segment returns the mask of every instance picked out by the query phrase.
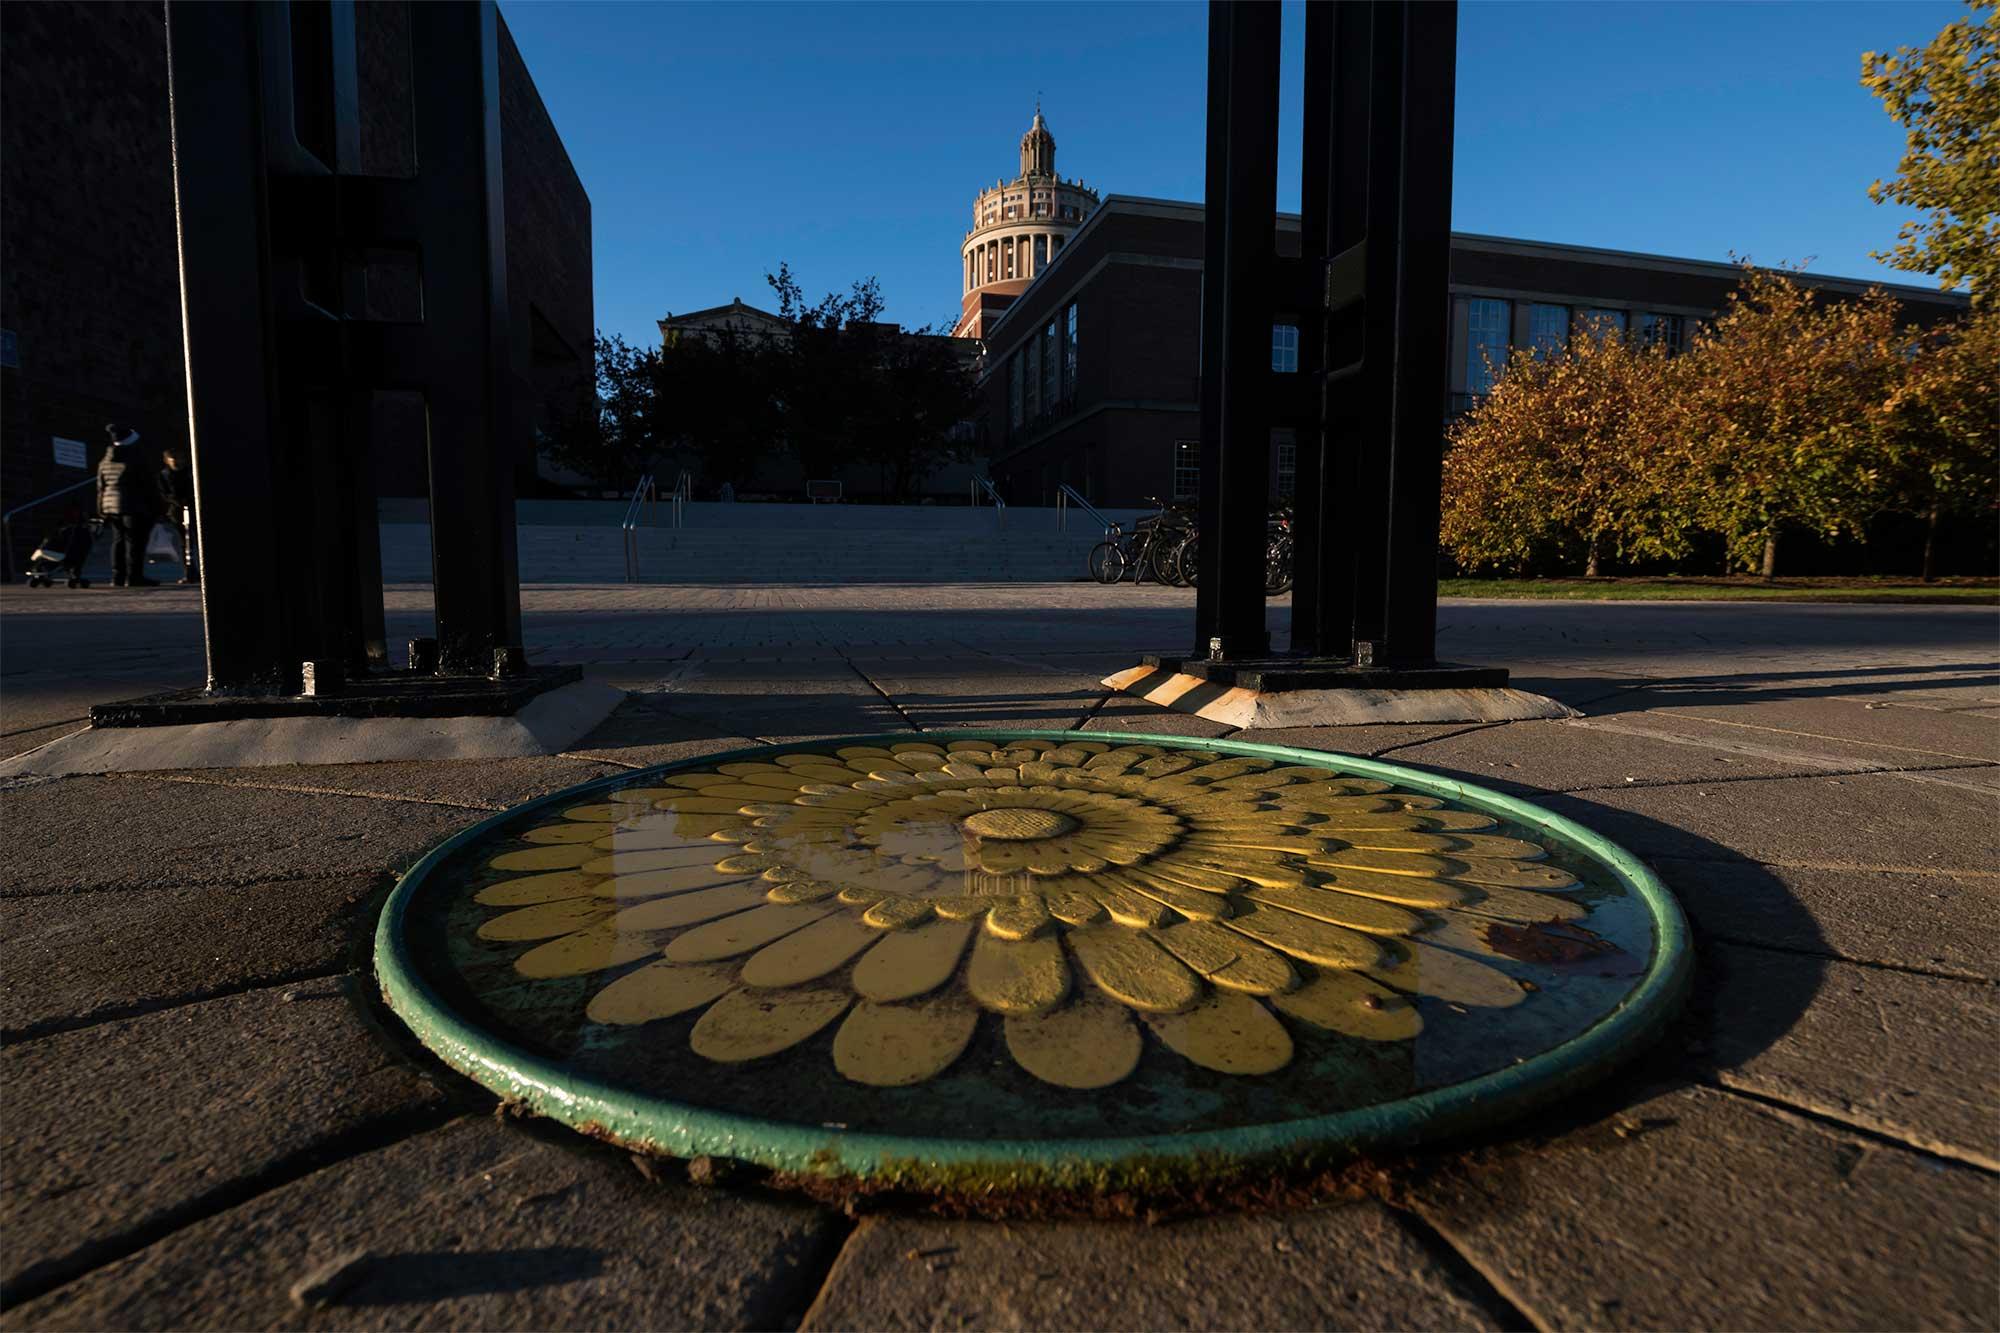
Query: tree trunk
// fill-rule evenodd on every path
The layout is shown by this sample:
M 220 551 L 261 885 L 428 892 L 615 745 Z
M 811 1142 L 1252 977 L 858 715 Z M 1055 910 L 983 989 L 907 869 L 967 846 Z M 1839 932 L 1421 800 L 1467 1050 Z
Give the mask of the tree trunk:
M 1924 583 L 1936 582 L 1935 563 L 1937 538 L 1941 522 L 1941 507 L 1935 500 L 1928 513 L 1926 535 L 1923 549 L 1921 578 Z
M 1596 535 L 1592 535 L 1587 545 L 1585 578 L 1598 578 L 1600 574 L 1600 540 Z
M 1774 527 L 1766 531 L 1760 574 L 1762 579 L 1767 582 L 1775 581 L 1776 575 L 1778 544 L 1778 533 Z

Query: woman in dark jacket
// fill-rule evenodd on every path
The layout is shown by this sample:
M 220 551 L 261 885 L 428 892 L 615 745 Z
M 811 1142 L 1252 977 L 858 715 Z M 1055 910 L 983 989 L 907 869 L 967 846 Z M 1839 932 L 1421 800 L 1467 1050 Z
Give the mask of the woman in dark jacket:
M 156 581 L 145 577 L 145 549 L 159 503 L 157 478 L 140 453 L 138 432 L 125 430 L 108 423 L 105 430 L 110 442 L 97 468 L 97 510 L 113 533 L 113 586 L 154 586 Z

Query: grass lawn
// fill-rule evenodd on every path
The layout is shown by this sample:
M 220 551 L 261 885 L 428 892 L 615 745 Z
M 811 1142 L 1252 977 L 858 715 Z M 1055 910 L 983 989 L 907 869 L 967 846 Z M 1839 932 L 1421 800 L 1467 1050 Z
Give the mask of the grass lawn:
M 1916 579 L 1880 577 L 1815 577 L 1781 578 L 1771 583 L 1748 577 L 1606 578 L 1522 579 L 1447 578 L 1440 581 L 1439 596 L 1473 598 L 1593 600 L 1729 600 L 1876 603 L 1935 603 L 2000 604 L 2000 580 L 1989 578 L 1944 578 L 1928 585 Z

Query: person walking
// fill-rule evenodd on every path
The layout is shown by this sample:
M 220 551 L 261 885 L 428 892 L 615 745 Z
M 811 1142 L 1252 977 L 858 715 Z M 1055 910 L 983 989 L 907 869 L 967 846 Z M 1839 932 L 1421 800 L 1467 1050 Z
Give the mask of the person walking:
M 97 511 L 112 531 L 113 586 L 154 587 L 156 582 L 145 576 L 146 546 L 154 520 L 158 489 L 150 480 L 139 450 L 139 433 L 111 423 L 104 426 L 109 443 L 97 469 Z
M 165 521 L 175 536 L 183 568 L 180 584 L 199 583 L 197 537 L 194 505 L 195 501 L 191 470 L 184 467 L 180 449 L 170 445 L 163 452 L 164 465 L 159 474 L 159 491 L 165 514 Z

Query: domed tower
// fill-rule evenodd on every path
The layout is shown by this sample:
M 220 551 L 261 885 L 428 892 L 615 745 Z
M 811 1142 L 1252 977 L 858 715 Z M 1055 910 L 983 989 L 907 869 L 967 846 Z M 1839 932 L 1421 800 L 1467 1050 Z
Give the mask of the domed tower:
M 1032 124 L 1021 140 L 1021 178 L 1038 177 L 1053 178 L 1056 144 L 1037 104 Z
M 962 307 L 954 336 L 982 338 L 988 325 L 1043 271 L 1099 202 L 1098 194 L 1075 180 L 1063 181 L 1055 171 L 1056 142 L 1037 104 L 1031 125 L 1020 140 L 1020 176 L 980 191 L 975 200 L 973 224 L 961 244 Z

